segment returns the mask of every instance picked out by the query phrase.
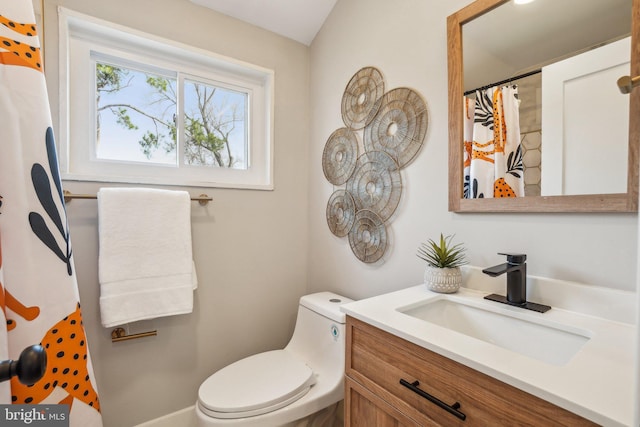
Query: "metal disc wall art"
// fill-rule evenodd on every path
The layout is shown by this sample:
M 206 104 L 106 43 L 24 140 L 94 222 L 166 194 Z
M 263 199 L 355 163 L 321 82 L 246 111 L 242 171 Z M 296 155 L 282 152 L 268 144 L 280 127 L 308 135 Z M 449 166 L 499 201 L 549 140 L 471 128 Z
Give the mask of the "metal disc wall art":
M 356 213 L 355 222 L 348 236 L 351 248 L 356 257 L 363 262 L 368 263 L 372 263 L 377 261 L 382 257 L 386 250 L 387 244 L 387 231 L 383 220 L 375 213 L 369 210 L 361 210 Z
M 385 92 L 385 84 L 382 73 L 374 67 L 363 67 L 349 81 L 342 97 L 342 119 L 346 127 L 335 130 L 325 144 L 322 160 L 322 167 L 326 179 L 335 186 L 345 186 L 333 191 L 326 208 L 327 223 L 331 232 L 338 237 L 347 236 L 352 251 L 359 260 L 366 263 L 374 263 L 382 259 L 387 247 L 387 230 L 386 225 L 398 207 L 402 192 L 401 169 L 410 163 L 421 149 L 428 125 L 427 106 L 421 95 L 411 89 L 402 87 Z
M 323 171 L 326 178 L 329 182 L 335 185 L 341 185 L 345 183 L 353 173 L 358 156 L 358 139 L 356 135 L 352 130 L 345 128 L 340 128 L 332 133 L 327 141 L 323 152 L 322 163 Z
M 379 101 L 384 93 L 385 88 L 384 79 L 380 71 L 373 67 L 365 67 L 358 71 L 351 79 L 347 85 L 342 98 L 342 117 L 345 125 L 355 130 L 364 128 L 367 123 L 367 119 L 373 117 L 379 106 Z
M 355 203 L 350 193 L 344 190 L 336 190 L 331 196 L 328 202 L 326 212 L 327 221 L 329 228 L 334 235 L 338 237 L 345 237 L 352 228 L 355 221 L 355 216 L 356 212 Z
M 407 165 L 420 150 L 428 127 L 428 117 L 426 104 L 419 94 L 409 88 L 398 88 L 385 93 L 382 98 L 379 110 L 369 121 L 364 131 L 364 146 L 367 151 L 380 150 L 384 151 L 393 157 L 401 168 Z
M 359 158 L 353 175 L 347 182 L 347 189 L 354 198 L 357 210 L 366 209 L 375 212 L 383 222 L 389 219 L 398 206 L 402 192 L 400 170 L 394 160 L 386 153 L 382 151 L 373 151 L 362 154 Z

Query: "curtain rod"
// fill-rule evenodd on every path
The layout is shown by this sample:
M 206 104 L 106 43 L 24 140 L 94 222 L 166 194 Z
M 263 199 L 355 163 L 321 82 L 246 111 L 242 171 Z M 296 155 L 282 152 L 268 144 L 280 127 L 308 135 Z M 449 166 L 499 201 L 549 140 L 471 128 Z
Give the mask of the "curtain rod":
M 499 86 L 508 83 L 512 81 L 517 80 L 533 75 L 540 73 L 543 69 L 539 69 L 532 71 L 519 75 L 497 82 L 493 83 L 471 90 L 464 92 L 464 96 L 471 94 L 479 90 L 483 90 L 488 89 L 495 86 Z

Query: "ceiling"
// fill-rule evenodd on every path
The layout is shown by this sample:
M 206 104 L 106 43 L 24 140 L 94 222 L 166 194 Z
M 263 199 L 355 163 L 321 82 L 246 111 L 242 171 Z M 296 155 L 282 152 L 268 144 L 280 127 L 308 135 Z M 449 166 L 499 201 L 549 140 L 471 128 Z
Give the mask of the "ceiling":
M 325 20 L 333 8 L 337 0 L 190 0 L 194 3 L 214 10 L 221 13 L 281 35 L 309 46 L 322 26 Z
M 507 78 L 534 69 L 629 35 L 631 30 L 631 20 L 632 0 L 537 0 L 529 4 L 519 5 L 509 2 L 463 25 L 464 78 L 465 90 L 470 89 Z
M 465 25 L 465 68 L 474 69 L 473 77 L 465 72 L 465 85 L 478 86 L 484 81 L 498 80 L 515 72 L 526 70 L 533 64 L 541 66 L 550 58 L 558 59 L 570 52 L 575 53 L 585 46 L 595 46 L 605 41 L 619 38 L 619 33 L 629 33 L 631 0 L 537 0 L 527 5 L 517 6 L 510 2 Z M 292 39 L 309 46 L 338 0 L 189 0 L 194 3 Z M 501 64 L 496 76 L 484 76 L 477 63 L 488 63 Z M 491 59 L 475 56 L 479 52 L 489 55 Z M 481 45 L 484 49 L 472 49 L 473 44 Z M 489 30 L 500 27 L 501 31 Z

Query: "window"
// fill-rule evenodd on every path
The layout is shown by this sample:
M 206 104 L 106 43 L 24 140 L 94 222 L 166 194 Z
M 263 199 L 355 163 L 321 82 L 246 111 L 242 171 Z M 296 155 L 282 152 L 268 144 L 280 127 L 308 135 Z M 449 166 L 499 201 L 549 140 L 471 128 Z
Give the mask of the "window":
M 62 118 L 59 135 L 63 179 L 98 181 L 272 189 L 272 102 L 273 72 L 169 41 L 84 16 L 61 8 L 60 13 L 61 34 L 69 42 L 61 46 L 61 93 L 69 93 L 61 109 Z

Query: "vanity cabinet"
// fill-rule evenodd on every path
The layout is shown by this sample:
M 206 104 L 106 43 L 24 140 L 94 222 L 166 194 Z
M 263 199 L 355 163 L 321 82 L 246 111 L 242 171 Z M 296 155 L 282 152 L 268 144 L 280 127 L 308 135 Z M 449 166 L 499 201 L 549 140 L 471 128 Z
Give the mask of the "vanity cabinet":
M 593 426 L 598 425 L 575 414 L 456 362 L 347 315 L 347 341 L 345 393 L 345 426 L 385 427 L 390 426 L 487 426 L 510 425 L 546 426 Z

